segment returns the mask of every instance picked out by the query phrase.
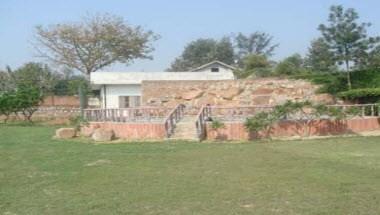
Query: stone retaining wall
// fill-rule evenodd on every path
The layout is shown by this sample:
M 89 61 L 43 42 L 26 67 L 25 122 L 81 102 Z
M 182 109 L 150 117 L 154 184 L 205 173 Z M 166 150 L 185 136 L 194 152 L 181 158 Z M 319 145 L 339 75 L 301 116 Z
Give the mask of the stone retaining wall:
M 311 123 L 310 130 L 310 136 L 327 136 L 334 135 L 353 134 L 362 132 L 366 132 L 380 130 L 380 118 L 376 117 L 369 117 L 365 118 L 357 118 L 340 121 L 322 120 L 317 120 Z M 206 129 L 206 135 L 208 140 L 213 140 L 217 139 L 222 140 L 250 140 L 255 139 L 266 136 L 265 132 L 260 132 L 259 135 L 255 135 L 247 131 L 244 126 L 244 122 L 225 122 L 225 128 L 220 129 L 216 130 L 212 129 L 210 123 L 207 124 Z M 306 132 L 306 127 L 301 126 L 293 121 L 287 121 L 276 124 L 271 131 L 271 137 L 292 137 L 303 136 Z
M 144 105 L 151 106 L 162 106 L 173 107 L 180 103 L 192 106 L 199 107 L 203 105 L 236 106 L 265 105 L 274 105 L 281 104 L 288 100 L 309 100 L 321 103 L 331 104 L 336 102 L 332 96 L 324 94 L 315 94 L 319 87 L 303 80 L 294 80 L 274 78 L 264 78 L 266 79 L 244 80 L 212 81 L 143 81 L 142 86 L 142 100 Z

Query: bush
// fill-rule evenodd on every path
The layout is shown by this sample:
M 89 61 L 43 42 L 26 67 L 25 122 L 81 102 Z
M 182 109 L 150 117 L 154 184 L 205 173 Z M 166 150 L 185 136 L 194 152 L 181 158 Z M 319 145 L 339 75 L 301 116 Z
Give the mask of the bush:
M 33 114 L 37 111 L 39 105 L 43 97 L 41 93 L 37 88 L 29 87 L 20 87 L 15 91 L 5 92 L 0 95 L 0 115 L 5 115 L 5 123 L 9 118 L 9 116 L 13 113 L 17 115 L 20 111 L 23 115 L 25 120 L 31 122 L 31 118 Z
M 251 132 L 257 133 L 261 131 L 265 131 L 267 137 L 270 137 L 270 132 L 273 125 L 274 124 L 282 120 L 294 120 L 298 124 L 303 127 L 307 127 L 306 131 L 307 133 L 303 135 L 310 136 L 310 128 L 309 124 L 313 121 L 311 120 L 319 119 L 326 116 L 330 118 L 339 120 L 343 119 L 347 117 L 347 113 L 340 108 L 333 107 L 329 107 L 325 105 L 320 104 L 316 105 L 308 101 L 301 102 L 297 102 L 287 101 L 285 104 L 276 106 L 271 112 L 261 112 L 252 117 L 246 119 L 245 126 L 246 129 Z M 359 112 L 350 111 L 351 115 Z
M 339 93 L 338 96 L 344 99 L 349 100 L 355 101 L 361 103 L 375 103 L 379 101 L 380 99 L 380 88 L 365 88 L 363 89 L 356 89 L 343 92 Z
M 222 122 L 218 120 L 213 120 L 211 124 L 211 128 L 215 130 L 223 128 L 225 128 L 225 124 Z

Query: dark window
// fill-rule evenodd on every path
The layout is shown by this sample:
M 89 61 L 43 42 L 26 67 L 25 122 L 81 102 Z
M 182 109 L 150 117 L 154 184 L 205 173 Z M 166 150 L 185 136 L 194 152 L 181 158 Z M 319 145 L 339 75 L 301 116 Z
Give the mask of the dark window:
M 141 102 L 141 97 L 139 96 L 119 96 L 119 108 L 123 108 L 138 107 L 141 105 L 140 100 Z
M 211 72 L 219 72 L 219 68 L 215 67 L 216 68 L 211 68 Z

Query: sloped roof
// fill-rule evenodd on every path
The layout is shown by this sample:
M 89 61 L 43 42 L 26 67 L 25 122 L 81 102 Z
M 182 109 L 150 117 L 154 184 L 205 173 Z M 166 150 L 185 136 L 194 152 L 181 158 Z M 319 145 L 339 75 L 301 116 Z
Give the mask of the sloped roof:
M 218 64 L 223 67 L 233 70 L 236 70 L 236 68 L 230 65 L 224 63 L 220 61 L 214 60 L 216 61 L 213 61 L 204 65 L 201 66 L 197 68 L 190 70 L 193 72 L 201 70 L 208 67 L 209 66 L 214 64 Z
M 207 72 L 95 72 L 91 74 L 91 83 L 95 85 L 110 85 L 133 84 L 140 84 L 144 81 L 154 81 L 165 80 L 174 81 L 189 80 L 187 81 L 196 80 L 233 80 L 234 76 L 232 72 L 215 73 Z

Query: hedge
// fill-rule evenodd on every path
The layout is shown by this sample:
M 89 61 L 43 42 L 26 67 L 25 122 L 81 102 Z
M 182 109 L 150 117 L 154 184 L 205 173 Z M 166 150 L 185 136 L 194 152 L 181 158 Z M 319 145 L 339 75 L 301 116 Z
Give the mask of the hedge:
M 349 100 L 353 100 L 361 102 L 366 102 L 364 103 L 371 102 L 378 102 L 380 99 L 380 88 L 364 88 L 362 89 L 356 89 L 343 92 L 339 93 L 338 96 L 344 99 Z

